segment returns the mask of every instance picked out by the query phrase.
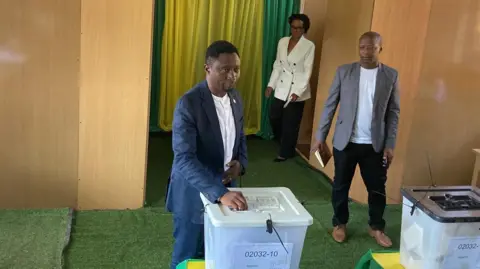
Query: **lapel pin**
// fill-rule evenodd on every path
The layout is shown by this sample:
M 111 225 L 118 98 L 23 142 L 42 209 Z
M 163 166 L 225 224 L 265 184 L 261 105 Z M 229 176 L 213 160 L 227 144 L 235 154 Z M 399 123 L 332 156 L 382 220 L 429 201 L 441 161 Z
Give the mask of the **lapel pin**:
M 235 98 L 234 100 L 233 98 L 233 103 L 236 104 Z

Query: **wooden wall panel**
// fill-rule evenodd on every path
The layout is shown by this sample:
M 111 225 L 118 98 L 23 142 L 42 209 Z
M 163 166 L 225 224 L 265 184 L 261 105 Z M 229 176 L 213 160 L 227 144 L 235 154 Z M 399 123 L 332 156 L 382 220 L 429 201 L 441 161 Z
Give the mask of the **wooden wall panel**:
M 398 203 L 401 199 L 400 189 L 404 178 L 404 171 L 409 168 L 404 164 L 408 156 L 406 152 L 407 145 L 412 123 L 414 98 L 417 94 L 418 88 L 418 79 L 420 75 L 427 31 L 431 4 L 432 0 L 375 0 L 374 11 L 372 19 L 372 30 L 380 33 L 383 38 L 383 50 L 380 57 L 382 62 L 394 68 L 399 72 L 400 80 L 400 91 L 401 107 L 399 129 L 394 160 L 388 172 L 387 191 L 388 199 L 387 203 Z M 357 172 L 357 182 L 362 183 L 356 185 L 355 193 L 351 193 L 352 197 L 360 197 L 359 200 L 367 201 L 367 193 L 359 174 Z
M 311 24 L 310 28 L 306 36 L 309 40 L 313 41 L 315 45 L 315 56 L 311 79 L 310 82 L 312 98 L 306 101 L 299 133 L 297 148 L 303 156 L 308 158 L 309 154 L 315 107 L 316 94 L 321 56 L 323 41 L 328 0 L 303 0 L 303 9 L 302 13 L 306 14 L 309 17 Z
M 370 29 L 373 10 L 374 0 L 364 0 L 360 1 L 352 0 L 337 0 L 333 1 L 328 1 L 327 9 L 326 22 L 321 55 L 319 78 L 317 90 L 313 126 L 312 144 L 315 140 L 315 134 L 328 92 L 333 79 L 337 67 L 343 64 L 353 62 L 358 59 L 358 39 L 360 35 Z M 313 154 L 309 158 L 311 165 L 321 170 L 332 179 L 334 170 L 333 159 L 323 170 Z M 336 119 L 334 119 L 331 130 L 327 139 L 327 144 L 331 147 L 331 140 L 333 135 Z
M 79 91 L 78 82 L 80 43 L 80 0 L 44 0 L 40 1 L 30 0 L 1 0 L 0 5 L 0 119 L 1 126 L 0 131 L 0 208 L 42 208 L 75 206 L 77 194 L 78 135 L 78 113 Z
M 441 0 L 433 0 L 432 5 L 424 53 L 422 59 L 422 67 L 419 79 L 419 90 L 413 101 L 414 113 L 410 119 L 412 123 L 408 142 L 404 185 L 431 185 L 426 155 L 429 155 L 433 179 L 439 185 L 470 185 L 475 157 L 472 153 L 472 148 L 478 148 L 480 144 L 480 121 L 478 100 L 480 100 L 480 66 L 480 38 L 479 20 L 480 0 L 461 0 L 457 1 Z
M 480 144 L 480 120 L 477 116 L 477 103 L 480 93 L 476 88 L 480 83 L 480 69 L 478 65 L 480 58 L 480 30 L 478 29 L 480 1 L 474 0 L 451 1 L 447 0 L 375 0 L 371 17 L 371 29 L 380 33 L 384 39 L 384 50 L 381 55 L 381 61 L 399 70 L 401 94 L 401 110 L 399 132 L 394 162 L 389 171 L 389 179 L 387 183 L 387 195 L 391 198 L 388 203 L 398 203 L 401 198 L 399 191 L 402 185 L 429 185 L 433 183 L 440 185 L 469 185 L 471 180 L 474 160 L 471 150 Z M 320 77 L 315 116 L 317 121 L 323 107 L 327 92 L 335 67 L 342 63 L 352 61 L 355 54 L 348 48 L 336 45 L 336 50 L 332 49 L 328 50 L 328 34 L 333 27 L 327 22 L 320 72 Z M 353 23 L 337 23 L 337 39 L 349 39 L 348 44 L 356 50 L 359 35 L 367 29 L 362 30 L 354 37 L 351 32 Z M 353 199 L 362 202 L 366 202 L 367 195 L 360 176 L 357 170 L 350 194 Z M 328 176 L 333 177 L 333 162 L 323 170 Z M 310 155 L 310 163 L 320 169 L 315 158 Z M 327 18 L 331 16 L 331 8 L 329 3 Z M 326 76 L 329 80 L 328 85 L 323 81 Z M 337 15 L 338 20 L 342 20 L 341 15 Z M 328 139 L 331 141 L 332 130 Z M 313 125 L 316 130 L 317 122 Z
M 137 208 L 143 206 L 145 181 L 148 124 L 151 46 L 152 42 L 153 0 L 140 0 L 136 1 L 126 0 L 82 0 L 81 48 L 80 111 L 80 144 L 78 207 L 82 209 L 111 208 Z
M 153 0 L 130 1 L 126 0 L 71 0 L 67 1 L 57 0 L 5 0 L 0 2 L 0 116 L 2 127 L 0 131 L 0 208 L 31 208 L 76 207 L 83 209 L 109 209 L 142 207 L 144 199 L 148 121 L 153 11 Z

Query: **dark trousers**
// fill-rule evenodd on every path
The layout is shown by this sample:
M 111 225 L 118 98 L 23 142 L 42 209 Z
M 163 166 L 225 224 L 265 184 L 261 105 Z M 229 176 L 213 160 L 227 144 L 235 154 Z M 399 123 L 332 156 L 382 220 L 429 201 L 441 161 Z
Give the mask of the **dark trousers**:
M 385 221 L 383 216 L 386 205 L 385 186 L 387 175 L 387 168 L 383 164 L 383 152 L 379 153 L 375 152 L 371 144 L 359 144 L 349 143 L 345 149 L 341 151 L 334 148 L 333 152 L 335 171 L 332 193 L 332 203 L 334 211 L 334 215 L 332 221 L 334 226 L 347 223 L 349 219 L 348 197 L 350 188 L 357 164 L 359 165 L 362 177 L 368 193 L 369 217 L 369 224 L 372 229 L 377 230 L 383 230 L 385 227 Z
M 295 156 L 295 150 L 298 138 L 298 135 L 302 117 L 305 101 L 295 102 L 290 102 L 286 108 L 283 107 L 286 102 L 276 98 L 273 98 L 270 108 L 269 116 L 270 122 L 275 139 L 280 143 L 279 157 L 290 158 Z
M 193 223 L 190 219 L 186 218 L 182 218 L 174 216 L 174 230 L 173 235 L 175 240 L 173 249 L 171 266 L 170 269 L 176 269 L 176 266 L 185 260 L 190 259 L 204 259 L 204 224 L 199 224 Z

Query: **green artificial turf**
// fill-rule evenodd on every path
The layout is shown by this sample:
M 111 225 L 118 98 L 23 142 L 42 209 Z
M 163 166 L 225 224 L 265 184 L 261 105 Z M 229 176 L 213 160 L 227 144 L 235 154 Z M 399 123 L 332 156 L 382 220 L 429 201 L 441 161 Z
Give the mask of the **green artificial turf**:
M 91 211 L 77 212 L 70 245 L 66 254 L 66 268 L 92 269 L 97 268 L 133 269 L 150 268 L 168 268 L 173 240 L 171 235 L 172 225 L 171 215 L 165 213 L 162 208 L 147 208 L 136 210 L 114 211 Z
M 85 269 L 90 268 L 149 268 L 168 269 L 173 241 L 171 236 L 172 228 L 171 215 L 164 213 L 163 208 L 146 208 L 132 211 L 101 211 L 79 212 L 76 217 L 77 219 L 73 230 L 72 243 L 67 253 L 67 268 Z M 328 268 L 352 268 L 362 255 L 370 249 L 381 249 L 367 233 L 367 207 L 351 203 L 351 222 L 349 226 L 349 240 L 343 244 L 336 243 L 330 236 L 331 229 L 330 222 L 332 212 L 330 204 L 305 205 L 314 218 L 314 223 L 308 230 L 300 268 L 305 269 Z M 385 216 L 389 222 L 387 230 L 394 242 L 394 247 L 398 249 L 400 221 L 398 212 L 399 207 L 389 207 Z
M 71 244 L 68 249 L 66 259 L 67 268 L 91 269 L 96 268 L 153 268 L 164 269 L 169 268 L 170 258 L 173 241 L 171 216 L 164 211 L 163 204 L 166 184 L 172 162 L 171 141 L 168 136 L 161 135 L 150 138 L 147 183 L 147 208 L 129 211 L 86 211 L 77 213 L 72 234 Z M 351 203 L 351 220 L 349 226 L 349 240 L 343 244 L 335 243 L 330 235 L 331 225 L 330 184 L 322 174 L 313 170 L 299 157 L 283 163 L 271 162 L 276 155 L 276 145 L 272 142 L 254 138 L 248 140 L 249 164 L 247 175 L 241 180 L 244 187 L 256 186 L 261 187 L 282 186 L 290 188 L 300 201 L 304 201 L 306 208 L 314 218 L 314 224 L 309 227 L 304 247 L 301 265 L 301 269 L 321 269 L 352 268 L 362 255 L 370 249 L 380 249 L 368 235 L 367 230 L 368 211 L 366 206 Z M 388 207 L 385 216 L 387 223 L 387 232 L 394 240 L 394 248 L 398 248 L 401 218 L 400 207 Z
M 248 142 L 248 164 L 247 173 L 242 179 L 242 187 L 264 187 L 281 186 L 290 188 L 300 200 L 311 200 L 317 202 L 329 202 L 331 187 L 329 182 L 320 172 L 313 170 L 300 156 L 282 163 L 275 163 L 272 161 L 276 156 L 276 144 L 271 141 L 267 141 L 254 137 L 249 137 Z M 159 135 L 150 139 L 149 144 L 149 148 L 147 176 L 146 204 L 150 206 L 163 206 L 166 185 L 170 170 L 173 158 L 171 147 L 171 138 L 167 135 Z
M 35 268 L 40 268 L 57 269 L 63 268 L 63 251 L 69 240 L 71 215 L 69 209 L 57 209 L 55 210 L 0 210 L 0 268 L 16 269 Z

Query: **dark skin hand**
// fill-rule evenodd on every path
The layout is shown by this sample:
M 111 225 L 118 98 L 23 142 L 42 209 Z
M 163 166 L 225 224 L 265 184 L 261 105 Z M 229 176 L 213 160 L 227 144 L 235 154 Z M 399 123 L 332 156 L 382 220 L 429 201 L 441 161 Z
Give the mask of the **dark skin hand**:
M 292 102 L 296 102 L 298 98 L 298 95 L 294 94 L 291 95 L 291 100 Z
M 234 160 L 230 162 L 225 166 L 229 167 L 224 173 L 222 182 L 223 184 L 227 184 L 231 182 L 231 180 L 240 176 L 241 174 L 241 164 L 236 160 Z
M 394 154 L 393 149 L 385 149 L 384 151 L 383 158 L 386 159 L 387 163 L 386 161 L 386 167 L 388 168 L 391 164 L 393 160 L 394 156 Z
M 266 98 L 270 97 L 273 91 L 273 88 L 269 87 L 267 87 L 265 91 L 265 97 L 268 97 Z M 298 95 L 294 94 L 292 94 L 291 97 L 291 101 L 294 102 L 298 99 Z
M 265 91 L 265 97 L 268 97 L 266 98 L 270 97 L 272 92 L 273 92 L 273 88 L 269 87 L 267 87 Z
M 235 191 L 230 191 L 223 195 L 220 199 L 220 203 L 234 210 L 240 210 L 240 211 L 249 209 L 245 198 L 241 192 Z
M 317 141 L 312 145 L 311 149 L 311 153 L 313 153 L 318 150 L 320 152 L 322 152 L 327 149 L 327 144 L 323 141 Z
M 220 202 L 225 205 L 232 209 L 237 210 L 247 210 L 248 206 L 245 198 L 241 192 L 234 191 L 230 191 L 220 198 Z M 222 183 L 227 184 L 234 178 L 239 177 L 241 173 L 241 164 L 237 160 L 233 160 L 227 164 L 228 169 L 224 172 Z

